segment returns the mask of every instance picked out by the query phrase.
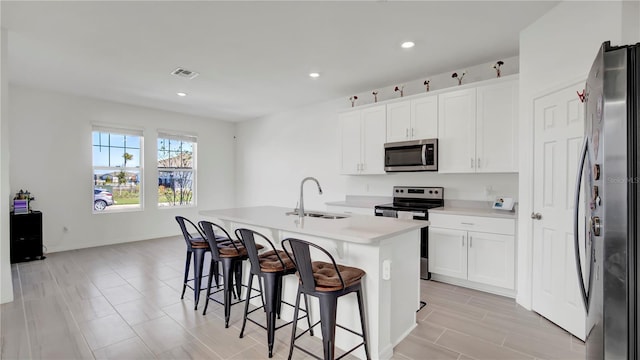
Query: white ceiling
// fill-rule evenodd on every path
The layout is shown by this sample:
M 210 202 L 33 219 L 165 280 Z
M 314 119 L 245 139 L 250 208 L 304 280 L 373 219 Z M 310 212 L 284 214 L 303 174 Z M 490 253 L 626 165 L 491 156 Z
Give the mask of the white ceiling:
M 292 108 L 342 97 L 386 85 L 415 79 L 517 55 L 519 32 L 555 5 L 556 1 L 517 1 L 317 2 L 271 2 L 143 1 L 39 2 L 2 0 L 1 5 L 2 27 L 9 30 L 9 76 L 10 82 L 138 105 L 232 121 L 252 119 Z M 174 77 L 170 72 L 179 66 L 202 74 L 193 80 Z M 404 40 L 413 40 L 417 47 L 407 50 L 399 47 Z M 320 72 L 321 78 L 312 79 L 307 75 L 312 71 Z M 179 90 L 188 93 L 188 97 L 177 97 Z

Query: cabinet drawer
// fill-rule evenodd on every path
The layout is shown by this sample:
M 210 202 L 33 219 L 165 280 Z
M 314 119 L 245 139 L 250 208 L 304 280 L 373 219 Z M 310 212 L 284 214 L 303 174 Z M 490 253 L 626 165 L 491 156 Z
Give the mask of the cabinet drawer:
M 515 235 L 515 220 L 511 219 L 472 216 L 458 215 L 452 215 L 436 213 L 430 213 L 429 216 L 430 226 L 453 229 L 483 232 L 508 235 Z

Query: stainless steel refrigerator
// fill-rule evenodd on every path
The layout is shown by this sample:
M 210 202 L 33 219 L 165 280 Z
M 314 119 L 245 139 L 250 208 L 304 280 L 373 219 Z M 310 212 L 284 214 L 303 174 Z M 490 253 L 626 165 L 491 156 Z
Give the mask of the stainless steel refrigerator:
M 625 46 L 611 46 L 609 42 L 604 42 L 591 68 L 583 95 L 585 106 L 585 136 L 576 183 L 575 203 L 580 201 L 581 185 L 584 185 L 585 219 L 585 239 L 578 239 L 580 221 L 576 205 L 574 229 L 577 269 L 582 296 L 587 312 L 586 326 L 587 332 L 586 345 L 587 359 L 636 359 L 640 356 L 639 309 L 638 279 L 640 275 L 638 264 L 640 253 L 638 241 L 638 227 L 640 223 L 640 210 L 638 206 L 638 191 L 640 159 L 640 44 Z

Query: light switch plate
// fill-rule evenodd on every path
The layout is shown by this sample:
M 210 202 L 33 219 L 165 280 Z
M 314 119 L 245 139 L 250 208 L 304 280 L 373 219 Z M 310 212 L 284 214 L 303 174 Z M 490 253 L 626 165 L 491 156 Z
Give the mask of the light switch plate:
M 510 211 L 514 208 L 513 207 L 514 203 L 513 198 L 507 197 L 497 197 L 493 203 L 492 208 L 494 209 Z

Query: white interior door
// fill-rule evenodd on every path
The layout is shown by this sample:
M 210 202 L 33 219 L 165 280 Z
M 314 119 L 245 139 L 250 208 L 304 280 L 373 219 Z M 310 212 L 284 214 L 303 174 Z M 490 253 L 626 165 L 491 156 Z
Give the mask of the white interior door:
M 537 220 L 533 219 L 533 289 L 532 308 L 537 312 L 581 339 L 585 339 L 585 310 L 580 294 L 575 260 L 573 238 L 573 219 L 575 179 L 584 129 L 584 108 L 575 91 L 583 89 L 584 84 L 579 83 L 537 98 L 534 102 L 534 181 L 533 197 L 534 212 L 540 214 L 541 218 Z M 579 238 L 584 239 L 584 233 Z

